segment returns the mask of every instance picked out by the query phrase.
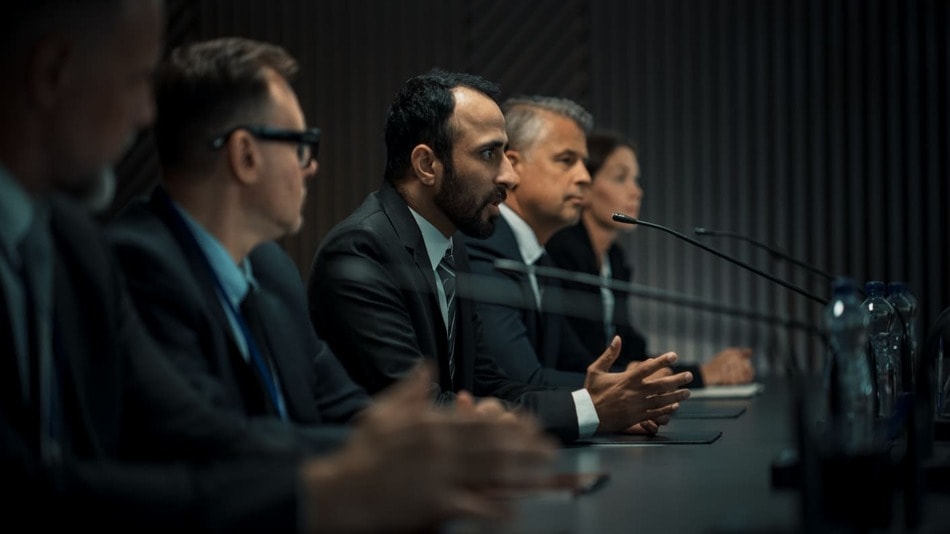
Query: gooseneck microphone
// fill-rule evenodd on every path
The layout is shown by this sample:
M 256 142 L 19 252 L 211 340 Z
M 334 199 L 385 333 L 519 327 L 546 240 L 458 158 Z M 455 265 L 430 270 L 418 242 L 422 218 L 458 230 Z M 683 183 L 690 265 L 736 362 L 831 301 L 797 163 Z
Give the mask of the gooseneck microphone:
M 780 250 L 774 248 L 762 242 L 747 236 L 735 232 L 720 230 L 709 229 L 701 227 L 696 227 L 693 232 L 698 235 L 702 235 L 714 237 L 723 237 L 741 240 L 767 251 L 772 257 L 789 262 L 799 267 L 823 278 L 830 282 L 836 278 L 833 275 L 806 263 Z
M 639 297 L 709 312 L 718 313 L 805 331 L 820 336 L 820 331 L 815 325 L 778 316 L 766 314 L 747 309 L 725 305 L 717 302 L 695 298 L 681 294 L 629 282 L 612 279 L 604 279 L 597 275 L 547 266 L 525 264 L 521 261 L 499 258 L 494 261 L 494 267 L 500 271 L 522 274 L 534 274 L 539 277 L 555 279 L 580 284 L 605 288 Z M 573 310 L 568 297 L 564 310 L 555 310 L 562 314 L 590 319 Z M 484 300 L 486 284 L 480 284 L 480 295 L 474 298 Z
M 663 231 L 743 268 L 797 293 L 823 305 L 827 304 L 828 300 L 811 293 L 800 287 L 778 278 L 755 267 L 725 254 L 696 240 L 691 238 L 686 235 L 664 226 L 632 217 L 621 213 L 614 213 L 612 216 L 613 220 L 628 224 L 639 225 L 654 228 Z

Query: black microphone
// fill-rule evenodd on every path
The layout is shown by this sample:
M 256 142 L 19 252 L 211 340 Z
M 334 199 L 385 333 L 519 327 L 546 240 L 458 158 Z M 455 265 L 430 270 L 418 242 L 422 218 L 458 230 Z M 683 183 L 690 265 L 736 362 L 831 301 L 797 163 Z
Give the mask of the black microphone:
M 576 271 L 547 266 L 525 264 L 521 261 L 499 258 L 492 263 L 497 270 L 522 274 L 534 274 L 539 277 L 548 278 L 598 287 L 603 287 L 640 297 L 711 312 L 719 313 L 805 331 L 817 335 L 822 335 L 821 331 L 814 325 L 808 323 L 737 307 L 724 305 L 714 301 L 699 299 L 681 294 L 625 281 L 610 279 L 604 279 L 599 276 Z M 573 300 L 567 295 L 561 295 L 569 298 L 564 299 L 564 310 L 548 310 L 567 315 L 578 315 L 572 308 Z M 481 295 L 475 299 L 485 300 L 486 283 L 481 283 L 480 288 Z M 568 292 L 562 288 L 562 293 Z
M 715 237 L 724 237 L 738 239 L 744 241 L 767 251 L 773 257 L 793 264 L 814 274 L 822 277 L 829 282 L 835 279 L 834 276 L 824 271 L 795 258 L 784 252 L 752 238 L 738 233 L 728 231 L 708 229 L 701 227 L 696 227 L 693 232 L 698 235 L 703 235 Z
M 797 293 L 823 305 L 827 305 L 828 300 L 818 296 L 805 290 L 800 287 L 780 279 L 757 268 L 749 264 L 734 258 L 670 228 L 654 223 L 635 218 L 621 213 L 614 213 L 612 216 L 613 220 L 627 224 L 640 225 L 655 228 L 675 236 L 732 263 L 752 272 Z

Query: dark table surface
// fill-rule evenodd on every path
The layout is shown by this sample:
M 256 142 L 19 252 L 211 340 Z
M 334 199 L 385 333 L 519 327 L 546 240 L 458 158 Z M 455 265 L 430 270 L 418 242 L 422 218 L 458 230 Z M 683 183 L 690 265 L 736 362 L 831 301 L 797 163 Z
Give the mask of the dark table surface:
M 793 399 L 794 386 L 790 379 L 778 377 L 763 380 L 766 389 L 760 394 L 748 400 L 687 400 L 707 406 L 735 406 L 737 402 L 747 403 L 745 412 L 734 418 L 675 418 L 659 432 L 722 431 L 722 435 L 711 444 L 691 444 L 569 447 L 562 449 L 556 470 L 566 472 L 607 472 L 610 477 L 607 483 L 592 493 L 576 496 L 559 493 L 522 498 L 518 501 L 516 517 L 502 523 L 459 522 L 448 527 L 447 532 L 558 532 L 603 533 L 611 532 L 716 533 L 805 532 L 800 494 L 797 490 L 773 485 L 772 466 L 783 454 L 797 451 L 797 430 Z M 895 490 L 890 527 L 876 528 L 872 532 L 950 532 L 950 492 L 930 492 L 924 496 L 921 508 L 922 523 L 914 530 L 905 526 L 901 495 Z M 950 446 L 944 442 L 936 444 L 935 456 L 950 459 Z

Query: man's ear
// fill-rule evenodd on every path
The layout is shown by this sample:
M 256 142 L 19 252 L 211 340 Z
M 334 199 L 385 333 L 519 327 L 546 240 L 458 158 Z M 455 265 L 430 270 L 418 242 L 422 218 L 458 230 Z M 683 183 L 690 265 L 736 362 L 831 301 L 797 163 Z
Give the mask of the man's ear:
M 259 146 L 250 133 L 239 128 L 229 136 L 225 148 L 227 152 L 228 164 L 236 180 L 241 184 L 248 185 L 255 183 L 258 179 L 262 162 L 262 156 L 259 150 Z
M 61 38 L 51 36 L 38 41 L 27 58 L 26 67 L 27 82 L 30 89 L 30 97 L 40 110 L 48 110 L 54 107 L 68 75 L 69 62 L 73 52 L 68 41 Z
M 440 179 L 444 169 L 442 162 L 436 156 L 432 148 L 424 144 L 415 146 L 411 153 L 410 161 L 413 173 L 417 179 L 425 185 L 432 186 Z

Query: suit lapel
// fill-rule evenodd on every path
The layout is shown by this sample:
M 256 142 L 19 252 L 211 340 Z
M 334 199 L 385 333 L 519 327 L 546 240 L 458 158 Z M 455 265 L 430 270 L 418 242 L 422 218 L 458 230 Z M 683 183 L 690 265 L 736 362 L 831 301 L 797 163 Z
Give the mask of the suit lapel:
M 498 256 L 525 264 L 519 248 L 517 240 L 511 227 L 503 217 L 499 217 L 496 222 L 495 232 L 489 239 L 493 240 Z M 525 315 L 535 317 L 539 312 L 530 281 L 526 273 L 506 272 L 503 274 L 517 280 L 522 293 L 522 297 L 525 307 Z
M 625 260 L 623 252 L 615 243 L 608 251 L 608 258 L 611 268 L 611 278 L 615 280 L 626 281 L 632 281 L 632 270 Z M 628 304 L 628 295 L 614 290 L 615 301 L 613 317 L 604 318 L 606 322 L 616 325 L 631 325 L 632 323 L 629 313 Z
M 293 420 L 318 421 L 320 416 L 315 409 L 314 398 L 311 386 L 314 370 L 309 364 L 316 354 L 300 354 L 304 347 L 310 347 L 300 337 L 299 330 L 295 331 L 296 320 L 287 317 L 288 308 L 284 304 L 279 296 L 273 293 L 268 286 L 268 281 L 262 278 L 265 272 L 260 260 L 251 253 L 252 268 L 258 277 L 261 287 L 257 300 L 265 338 L 260 342 L 268 344 L 288 414 Z
M 528 307 L 523 313 L 527 333 L 542 365 L 552 367 L 556 366 L 558 351 L 560 325 L 558 316 L 550 313 L 545 313 L 538 307 L 528 274 L 516 273 L 511 275 L 518 280 L 522 291 L 522 300 Z M 504 218 L 500 217 L 497 221 L 494 238 L 499 246 L 499 252 L 506 257 L 524 263 L 514 232 Z M 547 294 L 548 299 L 557 299 L 557 294 Z M 539 288 L 544 280 L 538 279 Z
M 573 234 L 576 238 L 577 247 L 573 254 L 573 259 L 578 262 L 579 271 L 594 275 L 598 275 L 597 260 L 589 235 L 582 221 L 565 231 Z
M 561 316 L 556 313 L 538 311 L 536 316 L 538 323 L 538 330 L 535 335 L 542 365 L 551 368 L 556 368 L 560 346 L 560 338 L 562 323 Z M 551 302 L 561 299 L 559 286 L 551 285 L 546 291 L 545 298 Z
M 192 233 L 185 225 L 179 214 L 174 212 L 172 201 L 167 192 L 159 185 L 153 193 L 149 203 L 150 210 L 158 216 L 169 230 L 180 248 L 185 259 L 190 273 L 195 279 L 196 285 L 202 293 L 201 299 L 214 322 L 229 341 L 229 353 L 233 355 L 240 353 L 237 343 L 234 338 L 235 334 L 225 313 L 216 290 L 217 283 L 214 278 L 203 252 L 198 246 Z M 241 362 L 245 361 L 239 356 Z
M 466 296 L 474 294 L 470 276 L 457 276 L 456 307 L 456 328 L 455 361 L 456 368 L 455 381 L 456 388 L 472 391 L 474 387 L 474 374 L 475 354 L 477 346 L 476 333 L 474 327 L 473 308 L 474 302 Z M 453 242 L 453 254 L 455 259 L 456 273 L 471 273 L 467 250 L 463 240 L 457 235 Z
M 111 272 L 108 259 L 93 251 L 78 249 L 91 240 L 91 236 L 77 232 L 78 228 L 67 216 L 60 217 L 56 205 L 52 203 L 51 224 L 53 244 L 53 350 L 57 355 L 59 379 L 57 386 L 64 419 L 73 430 L 80 428 L 97 428 L 100 432 L 83 434 L 92 450 L 102 450 L 102 443 L 116 443 L 120 429 L 116 423 L 122 403 L 117 390 L 102 390 L 93 386 L 103 377 L 113 377 L 121 371 L 110 364 L 116 360 L 106 355 L 113 350 L 113 335 L 91 325 L 85 318 L 94 316 L 96 325 L 114 325 L 119 319 L 110 315 L 111 303 L 101 301 L 104 295 L 117 298 L 112 281 L 102 274 Z M 74 283 L 74 275 L 85 283 Z M 67 436 L 77 438 L 67 429 Z M 81 422 L 68 423 L 77 417 Z
M 235 385 L 240 391 L 235 394 L 251 413 L 267 412 L 271 408 L 269 398 L 255 372 L 244 358 L 235 339 L 235 333 L 227 316 L 216 290 L 217 284 L 204 253 L 198 245 L 190 229 L 186 227 L 180 214 L 174 211 L 171 198 L 163 187 L 157 186 L 149 201 L 149 208 L 163 223 L 169 230 L 181 250 L 186 262 L 188 273 L 192 276 L 201 295 L 200 300 L 205 311 L 210 314 L 212 322 L 227 342 L 227 363 L 220 363 L 215 366 L 233 370 Z
M 521 273 L 508 273 L 518 281 L 522 294 L 522 301 L 527 305 L 524 314 L 529 335 L 535 342 L 539 342 L 540 332 L 541 311 L 538 307 L 528 274 Z M 521 254 L 517 240 L 511 227 L 503 217 L 499 217 L 496 223 L 495 239 L 497 239 L 498 249 L 503 257 L 524 263 L 524 259 Z
M 401 241 L 412 258 L 420 276 L 425 280 L 428 289 L 433 298 L 433 302 L 438 309 L 436 282 L 431 266 L 423 237 L 406 203 L 393 186 L 386 182 L 380 190 L 381 201 L 383 208 Z
M 436 346 L 438 354 L 433 356 L 439 362 L 440 384 L 453 386 L 448 367 L 448 336 L 442 320 L 441 306 L 438 301 L 438 292 L 436 286 L 436 281 L 421 232 L 405 201 L 394 187 L 387 180 L 380 189 L 380 200 L 383 210 L 386 214 L 406 251 L 412 257 L 414 265 L 410 277 L 416 279 L 411 287 L 425 287 L 428 295 L 429 314 L 436 337 Z
M 632 280 L 633 272 L 632 268 L 626 262 L 623 251 L 618 245 L 614 244 L 608 251 L 608 260 L 611 266 L 612 276 L 615 279 L 627 281 Z

